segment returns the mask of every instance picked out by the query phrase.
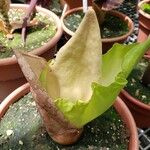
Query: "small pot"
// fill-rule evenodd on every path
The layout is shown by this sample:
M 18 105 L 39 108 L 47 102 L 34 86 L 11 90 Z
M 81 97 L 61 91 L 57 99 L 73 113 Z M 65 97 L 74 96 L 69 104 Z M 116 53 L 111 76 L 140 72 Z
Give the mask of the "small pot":
M 127 129 L 128 132 L 129 130 L 129 137 L 130 135 L 128 149 L 131 150 L 137 150 L 139 146 L 138 142 L 138 138 L 137 129 L 133 118 L 129 110 L 122 100 L 118 97 L 114 104 L 114 106 L 116 110 L 119 114 L 126 125 Z M 0 107 L 0 120 L 6 112 L 10 105 L 17 101 L 19 99 L 30 91 L 28 82 L 27 84 L 24 85 L 20 87 L 14 91 L 7 97 L 6 98 L 1 104 Z
M 118 17 L 127 23 L 128 27 L 129 27 L 129 31 L 124 35 L 118 37 L 110 38 L 103 38 L 102 41 L 102 52 L 105 53 L 112 47 L 114 43 L 123 43 L 133 31 L 134 29 L 134 25 L 131 19 L 127 16 L 120 12 L 111 10 L 112 11 L 109 11 L 110 14 Z M 74 36 L 74 32 L 67 28 L 64 23 L 64 19 L 69 15 L 74 13 L 75 12 L 83 10 L 83 8 L 81 7 L 77 7 L 79 8 L 76 8 L 69 10 L 62 16 L 61 21 L 63 29 L 67 35 L 67 38 L 72 36 L 73 34 Z
M 0 102 L 9 94 L 15 89 L 26 82 L 25 78 L 24 77 L 15 57 L 16 56 L 13 56 L 9 58 L 0 59 Z M 36 6 L 37 11 L 41 12 L 53 18 L 55 23 L 56 23 L 57 29 L 55 36 L 44 45 L 36 49 L 31 52 L 30 53 L 44 57 L 47 59 L 53 58 L 55 53 L 56 47 L 56 45 L 60 38 L 61 38 L 62 32 L 61 24 L 59 18 L 52 12 L 48 10 L 37 6 L 37 8 Z M 11 4 L 10 8 L 21 8 L 25 10 L 27 9 L 28 5 L 24 4 Z
M 126 104 L 129 108 L 133 116 L 138 127 L 142 128 L 146 128 L 150 127 L 150 105 L 145 104 L 141 101 L 135 98 L 129 94 L 126 90 L 122 90 L 120 94 L 120 96 L 122 99 Z M 150 56 L 146 55 L 148 56 L 144 56 L 149 59 L 150 59 Z
M 140 1 L 138 4 L 139 19 L 139 31 L 137 40 L 138 42 L 142 42 L 146 40 L 150 34 L 150 15 L 147 13 L 146 13 L 140 8 L 143 3 L 150 3 L 150 0 L 142 0 L 144 1 Z M 146 53 L 146 54 L 150 55 L 150 48 Z
M 70 10 L 71 9 L 79 7 L 82 7 L 82 0 L 64 0 L 67 4 Z M 91 6 L 92 4 L 92 0 L 88 0 L 88 6 Z

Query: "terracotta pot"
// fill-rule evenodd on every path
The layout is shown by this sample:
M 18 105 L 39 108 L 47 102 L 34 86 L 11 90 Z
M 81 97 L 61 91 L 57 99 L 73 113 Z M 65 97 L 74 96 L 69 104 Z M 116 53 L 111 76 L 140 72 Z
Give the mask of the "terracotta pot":
M 26 81 L 22 73 L 15 57 L 15 56 L 8 58 L 0 59 L 0 102 L 11 92 L 15 89 L 21 85 L 26 82 Z M 31 52 L 30 53 L 44 57 L 47 59 L 53 58 L 53 57 L 55 53 L 56 45 L 60 38 L 61 38 L 62 32 L 61 24 L 59 19 L 55 14 L 48 10 L 40 7 L 37 7 L 37 11 L 39 11 L 46 14 L 46 15 L 51 17 L 53 18 L 55 23 L 56 23 L 57 29 L 55 36 L 44 45 L 39 48 L 36 49 Z M 21 8 L 25 10 L 28 6 L 29 5 L 21 4 L 11 4 L 11 8 Z
M 79 7 L 82 7 L 82 0 L 64 0 L 67 4 L 70 10 L 71 9 Z M 92 0 L 88 0 L 88 6 L 91 6 L 92 4 Z
M 129 130 L 129 142 L 128 149 L 131 150 L 138 150 L 138 136 L 136 126 L 133 118 L 129 110 L 122 100 L 118 97 L 114 104 L 114 106 L 116 110 L 119 114 L 126 125 L 127 129 L 128 132 Z M 5 99 L 1 104 L 0 107 L 0 119 L 1 119 L 9 107 L 9 106 L 15 102 L 23 96 L 29 92 L 29 85 L 28 83 L 20 87 L 14 91 L 7 97 Z
M 143 3 L 150 3 L 150 0 L 144 0 L 138 3 L 139 20 L 139 30 L 138 37 L 137 41 L 140 42 L 142 42 L 146 40 L 150 34 L 150 15 L 146 13 L 140 8 Z M 146 54 L 150 55 L 150 49 L 149 49 Z
M 134 29 L 134 25 L 131 19 L 127 16 L 122 13 L 118 12 L 119 11 L 115 11 L 111 10 L 113 11 L 109 11 L 109 13 L 120 18 L 121 19 L 126 22 L 129 28 L 129 31 L 124 35 L 118 37 L 110 38 L 103 38 L 102 41 L 102 49 L 103 53 L 105 53 L 111 48 L 114 43 L 123 43 L 133 31 Z M 74 33 L 74 32 L 67 28 L 64 23 L 64 19 L 69 15 L 78 11 L 84 10 L 81 8 L 83 7 L 79 7 L 77 8 L 76 8 L 69 10 L 62 16 L 61 21 L 63 29 L 67 35 L 67 38 L 72 36 Z
M 135 120 L 138 127 L 142 128 L 146 128 L 150 127 L 150 105 L 145 104 L 141 101 L 135 98 L 129 94 L 126 90 L 122 90 L 120 94 L 120 96 L 125 103 L 126 103 L 130 110 Z M 149 59 L 150 59 L 150 56 L 148 55 L 144 56 Z

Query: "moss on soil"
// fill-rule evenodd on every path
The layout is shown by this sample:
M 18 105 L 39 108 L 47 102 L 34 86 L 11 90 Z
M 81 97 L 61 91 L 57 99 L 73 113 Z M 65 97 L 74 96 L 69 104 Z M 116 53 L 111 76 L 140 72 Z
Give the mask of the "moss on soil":
M 150 2 L 148 3 L 144 3 L 141 5 L 141 9 L 146 13 L 150 15 Z
M 120 20 L 120 18 L 116 16 L 113 16 L 109 14 L 106 14 L 105 20 L 104 21 L 102 25 L 101 26 L 101 34 L 102 38 L 109 38 L 121 36 L 127 33 L 129 30 L 128 26 L 124 21 Z M 84 16 L 84 13 L 82 11 L 78 11 L 74 13 L 69 15 L 64 19 L 64 23 L 68 29 L 69 29 L 74 32 L 76 31 L 78 27 Z
M 128 83 L 125 88 L 126 91 L 128 92 L 134 97 L 146 104 L 150 104 L 150 86 L 144 86 L 141 81 L 143 74 L 145 70 L 148 65 L 149 62 L 150 64 L 150 59 L 149 61 L 143 58 L 133 70 L 128 78 Z
M 39 21 L 39 24 L 35 26 L 27 28 L 27 34 L 26 45 L 24 46 L 21 39 L 21 29 L 19 30 L 15 30 L 14 35 L 13 33 L 14 37 L 12 40 L 8 40 L 1 31 L 0 34 L 0 58 L 5 58 L 10 57 L 14 54 L 13 53 L 12 49 L 16 49 L 29 52 L 30 51 L 32 50 L 40 47 L 46 43 L 55 35 L 56 31 L 56 27 L 54 22 L 52 18 L 49 18 L 45 16 L 41 13 L 37 13 L 35 18 Z M 10 21 L 13 22 L 21 22 L 21 18 L 22 18 L 24 14 L 21 10 L 11 9 L 9 13 Z
M 99 117 L 90 123 L 85 126 L 83 134 L 81 138 L 76 144 L 68 146 L 64 146 L 57 144 L 51 140 L 44 128 L 41 119 L 37 110 L 34 102 L 32 99 L 31 92 L 25 96 L 19 101 L 12 105 L 7 112 L 1 122 L 0 127 L 0 150 L 7 150 L 9 149 L 14 150 L 28 150 L 26 149 L 33 150 L 56 150 L 60 149 L 65 150 L 93 150 L 97 150 L 109 148 L 109 150 L 126 150 L 128 143 L 125 127 L 116 111 L 112 107 L 100 117 Z

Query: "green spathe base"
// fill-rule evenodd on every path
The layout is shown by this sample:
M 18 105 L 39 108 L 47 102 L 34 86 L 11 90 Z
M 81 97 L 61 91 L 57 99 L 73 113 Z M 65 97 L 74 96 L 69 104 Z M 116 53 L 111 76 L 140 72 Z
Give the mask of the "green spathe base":
M 53 150 L 57 149 L 70 150 L 80 150 L 91 149 L 98 150 L 102 148 L 111 148 L 111 150 L 126 150 L 127 148 L 128 142 L 126 133 L 125 128 L 119 116 L 113 108 L 111 108 L 101 116 L 85 126 L 84 131 L 82 136 L 76 144 L 69 146 L 62 146 L 55 143 L 51 139 L 47 133 L 44 128 L 40 117 L 38 113 L 34 102 L 32 99 L 31 93 L 24 97 L 24 98 L 13 105 L 8 111 L 1 122 L 0 127 L 0 150 L 7 150 L 9 149 L 14 150 L 19 150 L 17 149 L 25 150 L 29 149 L 34 150 Z

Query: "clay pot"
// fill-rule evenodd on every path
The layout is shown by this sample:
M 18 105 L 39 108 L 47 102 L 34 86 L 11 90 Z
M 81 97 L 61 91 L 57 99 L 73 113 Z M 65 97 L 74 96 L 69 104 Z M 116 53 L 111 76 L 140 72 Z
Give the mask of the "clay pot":
M 150 0 L 144 0 L 138 3 L 139 20 L 139 30 L 138 37 L 137 41 L 140 42 L 142 42 L 146 40 L 150 34 L 150 15 L 146 13 L 140 8 L 143 3 L 150 3 Z M 150 55 L 150 48 L 146 53 L 146 54 Z
M 121 12 L 110 10 L 112 11 L 109 11 L 110 14 L 118 17 L 127 23 L 128 27 L 129 27 L 129 31 L 124 35 L 118 37 L 110 38 L 103 38 L 102 41 L 102 50 L 103 54 L 107 52 L 113 45 L 115 43 L 123 43 L 133 31 L 134 29 L 134 25 L 131 19 L 127 16 L 122 13 L 119 13 Z M 76 8 L 69 10 L 62 16 L 61 21 L 63 29 L 67 35 L 67 38 L 71 37 L 74 33 L 74 32 L 67 28 L 64 23 L 64 19 L 69 15 L 75 13 L 75 12 L 83 10 L 82 7 L 77 7 L 79 8 Z
M 114 106 L 116 110 L 119 114 L 126 125 L 127 129 L 128 132 L 129 130 L 129 142 L 128 149 L 131 150 L 137 150 L 138 148 L 138 136 L 136 126 L 133 118 L 130 112 L 127 107 L 122 100 L 118 97 L 114 104 Z M 15 102 L 30 91 L 29 89 L 29 85 L 28 83 L 20 87 L 14 91 L 7 97 L 5 99 L 1 104 L 0 107 L 0 119 L 1 119 L 9 107 L 9 106 Z
M 120 96 L 122 99 L 126 104 L 129 108 L 133 116 L 138 127 L 142 128 L 146 128 L 150 127 L 150 105 L 145 104 L 141 101 L 137 99 L 130 95 L 127 91 L 123 90 L 122 90 L 120 94 Z M 150 56 L 148 55 L 144 56 L 149 59 L 150 59 Z
M 82 0 L 64 0 L 67 4 L 70 10 L 71 9 L 79 7 L 82 7 Z M 92 4 L 92 0 L 88 0 L 88 6 L 91 6 Z
M 22 73 L 15 57 L 15 56 L 8 58 L 0 59 L 0 102 L 11 92 L 18 87 L 26 82 L 26 81 Z M 44 57 L 47 59 L 53 58 L 53 57 L 55 53 L 56 45 L 60 38 L 61 38 L 62 32 L 61 24 L 59 19 L 55 14 L 48 10 L 40 7 L 36 7 L 37 9 L 37 11 L 39 11 L 46 14 L 46 15 L 51 17 L 53 18 L 55 23 L 56 23 L 57 29 L 55 36 L 44 45 L 39 48 L 36 49 L 31 52 L 30 53 Z M 25 10 L 27 9 L 28 5 L 22 4 L 11 4 L 11 8 L 21 8 Z

